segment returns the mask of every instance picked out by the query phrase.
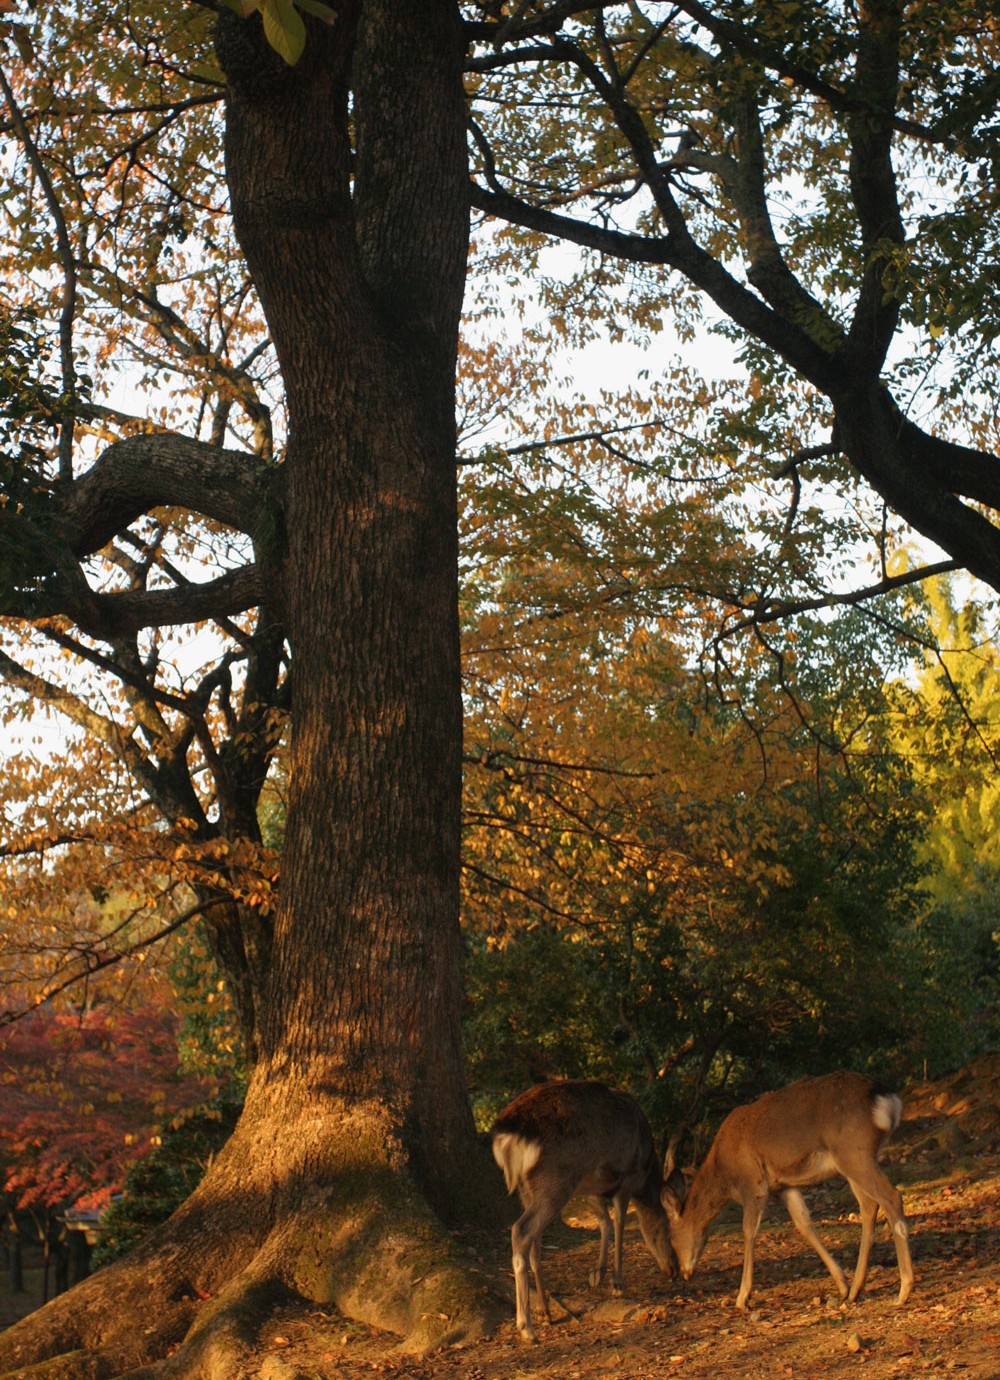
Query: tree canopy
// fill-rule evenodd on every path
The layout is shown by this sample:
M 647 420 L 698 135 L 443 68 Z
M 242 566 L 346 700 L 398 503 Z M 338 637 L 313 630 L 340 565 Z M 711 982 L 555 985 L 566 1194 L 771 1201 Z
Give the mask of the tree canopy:
M 133 897 L 138 932 L 30 949 L 43 983 L 154 940 L 144 902 L 164 932 L 199 912 L 238 1018 L 251 1073 L 243 1118 L 203 1185 L 157 1237 L 0 1344 L 0 1367 L 99 1345 L 108 1374 L 155 1362 L 186 1336 L 171 1373 L 194 1373 L 213 1346 L 237 1353 L 265 1298 L 323 1299 L 397 1330 L 416 1348 L 488 1325 L 497 1303 L 467 1278 L 439 1217 L 485 1210 L 460 1050 L 462 688 L 470 726 L 466 764 L 468 913 L 484 937 L 498 895 L 586 915 L 625 910 L 643 940 L 636 982 L 662 983 L 674 939 L 652 911 L 662 887 L 678 887 L 707 917 L 732 867 L 756 908 L 747 964 L 772 934 L 766 887 L 794 880 L 798 823 L 811 813 L 797 732 L 847 763 L 849 745 L 874 742 L 874 696 L 913 622 L 897 595 L 931 573 L 961 569 L 1000 591 L 995 337 L 997 24 L 973 2 L 817 4 L 383 0 L 227 5 L 113 0 L 45 15 L 0 6 L 5 183 L 0 198 L 0 603 L 5 713 L 38 703 L 72 721 L 81 736 L 55 772 L 5 804 L 6 858 L 32 860 L 43 891 L 53 871 Z M 646 378 L 584 396 L 568 353 L 597 338 L 647 344 Z M 859 933 L 843 874 L 816 909 L 801 895 L 802 932 Z M 699 372 L 661 349 L 667 324 L 686 338 L 719 336 L 735 366 Z M 125 1310 L 109 1332 L 106 1310 L 154 1270 L 160 1281 L 141 1338 Z M 733 770 L 708 779 L 699 811 L 677 816 L 678 791 L 723 741 Z M 864 859 L 887 897 L 904 871 L 890 831 Z M 582 851 L 608 897 L 570 895 Z M 754 815 L 761 764 L 788 788 Z M 860 832 L 850 783 L 833 814 Z M 845 672 L 853 698 L 838 702 L 829 657 Z M 419 1262 L 428 1241 L 442 1267 L 429 1275 Z M 911 561 L 914 531 L 938 549 Z M 413 1250 L 400 1265 L 388 1221 Z

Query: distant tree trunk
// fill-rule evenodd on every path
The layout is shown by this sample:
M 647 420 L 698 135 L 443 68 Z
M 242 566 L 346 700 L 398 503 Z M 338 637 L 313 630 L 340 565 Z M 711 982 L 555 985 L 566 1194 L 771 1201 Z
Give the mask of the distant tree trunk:
M 6 1250 L 9 1288 L 12 1293 L 19 1293 L 24 1292 L 23 1272 L 23 1254 L 20 1234 L 13 1214 L 9 1214 L 6 1232 Z
M 285 1296 L 324 1301 L 405 1335 L 415 1349 L 481 1328 L 497 1311 L 451 1254 L 438 1214 L 466 1215 L 484 1183 L 461 1065 L 459 887 L 461 741 L 454 384 L 468 229 L 461 25 L 454 0 L 356 0 L 339 4 L 333 26 L 310 25 L 306 54 L 293 69 L 263 45 L 259 23 L 223 17 L 218 48 L 228 77 L 227 170 L 237 231 L 266 313 L 284 376 L 289 420 L 283 613 L 293 652 L 293 749 L 280 901 L 258 1023 L 258 1055 L 238 1129 L 199 1190 L 148 1245 L 77 1287 L 58 1315 L 47 1309 L 0 1341 L 0 1371 L 73 1346 L 103 1353 L 111 1373 L 152 1360 L 194 1323 L 185 1347 L 155 1374 L 226 1374 L 262 1312 Z

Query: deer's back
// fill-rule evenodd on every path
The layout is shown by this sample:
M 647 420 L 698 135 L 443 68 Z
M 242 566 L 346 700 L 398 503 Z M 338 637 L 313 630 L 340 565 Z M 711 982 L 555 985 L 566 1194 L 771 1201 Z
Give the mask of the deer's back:
M 845 1072 L 805 1079 L 763 1095 L 754 1102 L 734 1110 L 723 1122 L 713 1149 L 720 1169 L 728 1180 L 760 1175 L 766 1177 L 772 1189 L 816 1182 L 840 1172 L 859 1154 L 872 1155 L 898 1121 L 900 1100 L 864 1074 Z
M 637 1197 L 645 1193 L 658 1167 L 651 1131 L 640 1108 L 630 1097 L 600 1084 L 581 1080 L 562 1080 L 535 1086 L 519 1096 L 498 1116 L 491 1133 L 495 1156 L 508 1177 L 508 1186 L 545 1182 L 565 1185 L 567 1192 L 602 1196 L 615 1193 L 625 1184 Z M 521 1166 L 512 1183 L 510 1176 L 515 1164 Z M 659 1182 L 651 1187 L 658 1194 Z

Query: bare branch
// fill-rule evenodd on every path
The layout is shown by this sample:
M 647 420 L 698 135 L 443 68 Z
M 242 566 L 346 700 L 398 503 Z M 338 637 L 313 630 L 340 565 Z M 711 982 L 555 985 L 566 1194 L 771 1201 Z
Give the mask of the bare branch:
M 882 579 L 873 585 L 843 593 L 829 593 L 798 599 L 766 599 L 753 606 L 747 615 L 721 630 L 720 639 L 728 639 L 746 630 L 781 621 L 799 614 L 837 607 L 860 605 L 881 596 L 943 574 L 952 573 L 962 568 L 958 561 L 945 560 Z
M 100 954 L 88 949 L 79 954 L 80 967 L 56 984 L 45 989 L 43 1000 L 17 1009 L 0 1012 L 0 1028 L 20 1020 L 73 986 L 92 977 L 97 973 L 162 942 L 197 916 L 216 906 L 231 903 L 231 897 L 222 896 L 199 901 L 157 932 L 119 950 L 106 950 Z
M 247 369 L 259 352 L 255 350 L 242 365 L 230 365 L 175 311 L 159 299 L 154 288 L 140 289 L 102 265 L 88 267 L 86 276 L 95 290 L 100 291 L 105 280 L 110 290 L 107 294 L 112 301 L 131 301 L 140 307 L 167 345 L 176 350 L 203 375 L 207 373 L 215 382 L 223 399 L 240 405 L 253 427 L 256 453 L 265 461 L 273 459 L 273 434 L 270 410 L 260 398 Z M 266 348 L 265 341 L 259 350 Z
M 842 113 L 853 112 L 864 115 L 876 108 L 865 97 L 852 95 L 826 81 L 813 70 L 762 45 L 739 24 L 717 16 L 699 0 L 676 0 L 676 6 L 713 34 L 716 40 L 821 98 L 831 109 Z M 892 128 L 926 142 L 941 142 L 940 136 L 931 128 L 900 116 L 893 116 Z
M 106 744 L 120 759 L 151 798 L 159 802 L 155 770 L 133 740 L 111 719 L 100 714 L 66 688 L 55 684 L 22 666 L 0 650 L 0 673 L 5 683 L 30 696 L 41 704 L 55 708 L 97 740 Z

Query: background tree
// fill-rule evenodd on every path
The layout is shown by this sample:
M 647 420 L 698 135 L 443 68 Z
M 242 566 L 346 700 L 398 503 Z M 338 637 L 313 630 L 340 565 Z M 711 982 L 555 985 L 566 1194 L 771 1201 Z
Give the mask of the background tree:
M 165 1007 L 146 1006 L 133 1013 L 120 1013 L 109 1007 L 82 1013 L 42 1011 L 6 1029 L 0 1037 L 0 1080 L 3 1090 L 3 1115 L 0 1136 L 5 1191 L 15 1209 L 77 1206 L 89 1209 L 106 1207 L 113 1192 L 120 1190 L 128 1164 L 147 1154 L 171 1123 L 180 1125 L 186 1115 L 203 1106 L 216 1092 L 215 1080 L 183 1077 L 179 1068 L 176 1017 Z
M 791 488 L 787 540 L 774 545 L 743 594 L 747 609 L 757 620 L 788 601 L 792 587 L 817 588 L 808 534 L 800 556 L 794 538 L 808 529 L 798 501 L 814 476 L 834 482 L 863 503 L 865 488 L 995 589 L 997 580 L 995 420 L 992 415 L 994 316 L 986 278 L 992 242 L 995 149 L 986 132 L 996 103 L 995 78 L 983 61 L 998 39 L 993 22 L 962 0 L 942 10 L 871 0 L 846 12 L 833 5 L 781 9 L 737 2 L 708 6 L 693 0 L 675 7 L 607 5 L 568 21 L 562 7 L 530 6 L 521 25 L 509 24 L 501 50 L 477 55 L 471 63 L 478 209 L 531 231 L 516 244 L 538 256 L 545 243 L 564 239 L 582 248 L 580 270 L 544 278 L 548 306 L 580 339 L 602 313 L 589 289 L 594 282 L 621 308 L 620 329 L 647 331 L 669 310 L 691 329 L 707 301 L 753 375 L 738 413 L 714 422 L 732 446 L 765 445 L 789 422 L 799 434 L 779 468 Z M 971 232 L 968 263 L 953 254 L 956 236 Z
M 1000 985 L 1000 923 L 996 829 L 998 728 L 997 719 L 998 650 L 980 606 L 960 601 L 953 581 L 931 581 L 921 593 L 928 634 L 920 672 L 915 682 L 895 686 L 893 734 L 900 750 L 913 763 L 914 778 L 934 803 L 920 849 L 930 901 L 921 919 L 923 960 L 911 977 L 925 994 L 928 1021 L 939 1033 L 938 1060 L 954 1062 L 997 1046 Z
M 842 1062 L 845 1046 L 884 1076 L 903 1077 L 915 1046 L 927 1051 L 927 1026 L 911 1011 L 906 978 L 920 954 L 932 958 L 914 929 L 922 904 L 917 856 L 929 795 L 915 789 L 913 768 L 892 741 L 898 672 L 908 668 L 892 627 L 906 628 L 905 612 L 882 601 L 879 612 L 889 626 L 877 638 L 867 613 L 852 609 L 833 620 L 796 620 L 795 700 L 769 676 L 772 660 L 751 642 L 739 665 L 730 659 L 729 703 L 720 701 L 691 669 L 686 648 L 699 641 L 689 602 L 674 620 L 646 616 L 644 596 L 605 598 L 620 563 L 599 537 L 586 544 L 574 517 L 585 511 L 560 490 L 551 502 L 523 509 L 512 565 L 492 561 L 486 522 L 465 550 L 484 555 L 467 585 L 466 890 L 463 908 L 470 945 L 468 1040 L 475 1102 L 485 1122 L 525 1081 L 552 1074 L 598 1077 L 632 1085 L 663 1127 L 692 1112 L 709 1087 L 716 1102 Z
M 830 566 L 816 564 L 814 479 L 848 493 L 877 557 L 869 588 L 882 589 L 895 530 L 880 521 L 882 501 L 987 582 L 998 585 L 994 436 L 990 415 L 957 418 L 956 393 L 934 392 L 933 424 L 914 420 L 926 351 L 942 354 L 965 403 L 975 377 L 990 383 L 992 313 L 975 309 L 991 254 L 993 35 L 967 3 L 903 10 L 894 0 L 789 13 L 744 5 L 457 5 L 447 0 L 340 0 L 331 25 L 315 21 L 294 67 L 265 43 L 273 18 L 219 16 L 214 53 L 202 8 L 131 5 L 5 29 L 18 48 L 3 90 L 18 163 L 5 198 L 11 413 L 2 519 L 8 684 L 59 707 L 123 761 L 140 789 L 135 808 L 160 811 L 165 854 L 198 852 L 198 896 L 254 1062 L 242 1121 L 201 1187 L 158 1237 L 0 1342 L 0 1360 L 25 1371 L 34 1359 L 83 1347 L 110 1373 L 156 1358 L 192 1329 L 170 1370 L 193 1373 L 209 1347 L 232 1355 L 275 1297 L 329 1300 L 424 1343 L 482 1325 L 491 1315 L 428 1205 L 467 1212 L 475 1180 L 473 1128 L 460 1067 L 458 886 L 461 727 L 453 380 L 468 250 L 467 96 L 472 105 L 477 207 L 529 228 L 533 238 L 480 236 L 497 284 L 510 254 L 534 278 L 543 234 L 584 247 L 580 271 L 544 283 L 546 312 L 579 340 L 611 305 L 638 332 L 705 293 L 738 335 L 751 380 L 691 390 L 707 426 L 676 428 L 682 483 L 713 480 L 723 459 L 734 502 L 677 530 L 719 562 L 708 599 L 730 633 L 830 599 Z M 293 727 L 280 901 L 268 909 L 257 803 L 290 707 Z M 147 417 L 126 416 L 113 394 L 113 366 L 134 361 L 159 388 Z M 757 642 L 779 681 L 790 665 L 788 633 Z M 182 648 L 164 630 L 208 624 L 213 641 Z M 68 657 L 59 674 L 37 655 L 36 637 Z M 741 505 L 762 514 L 729 551 Z M 640 416 L 663 442 L 659 398 Z M 942 189 L 943 215 L 922 196 L 929 179 Z M 141 1297 L 142 1330 L 119 1300 Z M 726 641 L 707 640 L 724 679 Z M 687 280 L 671 298 L 666 268 Z M 757 482 L 766 502 L 740 505 Z M 21 366 L 49 349 L 48 369 Z

